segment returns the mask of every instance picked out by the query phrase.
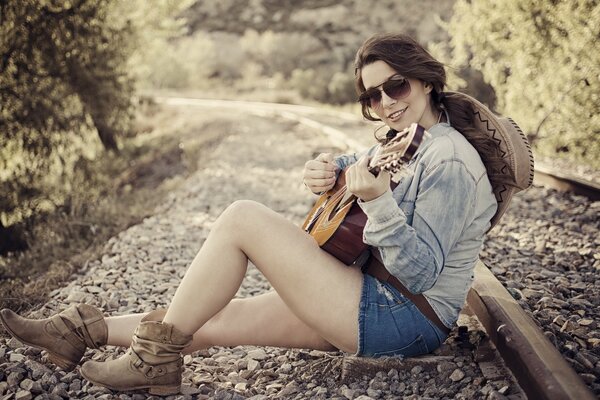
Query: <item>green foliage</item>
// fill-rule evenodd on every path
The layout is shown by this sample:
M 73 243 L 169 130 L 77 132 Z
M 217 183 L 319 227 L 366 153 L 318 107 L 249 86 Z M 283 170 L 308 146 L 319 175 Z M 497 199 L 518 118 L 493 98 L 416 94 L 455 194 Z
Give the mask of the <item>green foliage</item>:
M 451 36 L 452 64 L 456 66 L 469 66 L 481 71 L 486 81 L 494 87 L 497 97 L 497 108 L 501 113 L 512 116 L 530 135 L 539 151 L 547 154 L 566 153 L 571 157 L 585 160 L 596 167 L 600 166 L 600 40 L 600 3 L 592 0 L 553 1 L 515 0 L 501 2 L 490 0 L 458 0 L 455 5 L 454 14 L 447 27 Z
M 54 0 L 9 0 L 0 2 L 0 133 L 0 238 L 4 227 L 40 211 L 47 211 L 65 202 L 73 189 L 84 190 L 92 185 L 90 164 L 104 149 L 118 151 L 118 136 L 129 132 L 132 120 L 135 83 L 144 70 L 134 67 L 145 51 L 152 48 L 154 37 L 163 40 L 182 31 L 183 22 L 173 17 L 191 3 L 171 0 L 154 1 L 151 5 L 141 0 L 121 1 L 97 0 L 62 1 Z
M 314 69 L 309 69 L 305 70 L 299 69 L 294 69 L 288 83 L 282 82 L 283 85 L 288 84 L 299 92 L 302 97 L 314 99 L 320 101 L 326 101 L 328 93 L 327 88 L 327 82 L 325 78 L 322 74 L 318 74 Z
M 289 80 L 283 80 L 278 83 L 280 89 L 295 89 L 303 98 L 316 100 L 322 102 L 336 104 L 343 104 L 353 102 L 356 98 L 356 93 L 354 87 L 354 78 L 350 73 L 336 72 L 332 74 L 325 70 L 318 70 L 311 68 L 306 70 L 298 69 L 293 70 Z
M 308 33 L 302 32 L 292 32 L 288 33 L 268 31 L 260 33 L 253 30 L 247 30 L 240 39 L 241 45 L 250 60 L 255 62 L 262 67 L 263 73 L 267 75 L 271 75 L 276 72 L 282 73 L 285 77 L 290 75 L 294 69 L 304 69 L 327 60 L 328 55 L 323 46 L 316 38 Z
M 344 73 L 338 71 L 332 76 L 328 86 L 329 96 L 329 100 L 331 103 L 340 104 L 349 103 L 356 100 L 357 96 L 355 86 L 354 77 L 352 73 Z
M 0 93 L 3 110 L 0 127 L 9 140 L 24 134 L 25 129 L 39 133 L 39 140 L 31 140 L 26 146 L 29 151 L 49 151 L 48 143 L 44 139 L 56 132 L 75 131 L 81 126 L 95 127 L 104 146 L 109 149 L 116 149 L 115 131 L 125 127 L 129 118 L 129 104 L 132 86 L 124 67 L 129 49 L 126 37 L 131 34 L 129 26 L 116 27 L 108 24 L 108 1 L 68 3 L 57 3 L 27 0 L 0 3 L 0 12 L 4 20 L 1 30 L 0 52 L 3 58 L 0 67 L 2 82 Z
M 204 33 L 200 32 L 192 36 L 183 38 L 175 42 L 170 42 L 163 39 L 157 40 L 152 47 L 144 55 L 144 60 L 140 63 L 145 69 L 140 77 L 139 84 L 145 88 L 169 88 L 180 89 L 192 87 L 197 88 L 205 87 L 209 77 L 215 73 L 216 51 L 214 44 Z
M 0 201 L 0 222 L 4 225 L 50 207 L 60 198 L 60 194 L 70 190 L 75 166 L 88 157 L 94 157 L 99 145 L 89 133 L 95 129 L 103 145 L 110 149 L 116 149 L 116 130 L 125 128 L 129 118 L 131 83 L 125 73 L 123 66 L 125 60 L 127 28 L 119 29 L 104 26 L 107 16 L 107 2 L 90 3 L 84 2 L 58 4 L 34 1 L 10 1 L 0 3 L 0 14 L 3 20 L 0 30 L 0 52 L 2 59 L 0 66 L 0 102 L 2 109 L 0 121 L 1 140 L 0 161 L 0 191 L 4 194 Z
M 158 43 L 151 51 L 146 51 L 142 64 L 146 65 L 147 70 L 140 80 L 143 86 L 150 88 L 197 89 L 234 84 L 239 90 L 273 86 L 280 90 L 295 89 L 304 98 L 339 104 L 355 101 L 353 74 L 339 71 L 338 58 L 345 58 L 339 56 L 332 61 L 329 53 L 317 39 L 306 33 L 291 32 L 293 33 L 267 31 L 260 33 L 253 30 L 247 30 L 242 37 L 224 32 L 205 33 L 201 30 L 190 36 L 182 37 L 175 41 Z

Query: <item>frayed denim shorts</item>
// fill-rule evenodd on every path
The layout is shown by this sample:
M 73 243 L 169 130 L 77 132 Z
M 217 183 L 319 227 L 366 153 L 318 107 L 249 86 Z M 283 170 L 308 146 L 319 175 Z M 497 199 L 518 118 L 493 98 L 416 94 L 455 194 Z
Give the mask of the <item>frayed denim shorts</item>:
M 392 356 L 411 357 L 430 353 L 442 345 L 447 336 L 444 332 L 420 312 L 413 302 L 405 297 L 395 288 L 387 282 L 382 282 L 368 274 L 364 274 L 361 298 L 359 309 L 358 340 L 358 350 L 356 355 L 373 357 Z

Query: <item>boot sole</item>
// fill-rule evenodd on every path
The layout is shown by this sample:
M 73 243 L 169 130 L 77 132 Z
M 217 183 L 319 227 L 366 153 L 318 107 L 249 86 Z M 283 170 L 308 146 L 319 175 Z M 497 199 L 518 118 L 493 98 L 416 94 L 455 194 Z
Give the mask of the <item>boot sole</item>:
M 46 348 L 29 342 L 24 340 L 18 335 L 13 331 L 10 328 L 0 313 L 0 321 L 6 330 L 15 338 L 22 343 L 34 348 L 46 351 L 49 356 L 49 361 L 50 361 L 62 369 L 68 372 L 73 370 L 77 364 L 65 358 L 58 354 L 51 351 Z
M 111 390 L 121 392 L 126 391 L 147 390 L 148 394 L 163 396 L 179 394 L 180 393 L 181 385 L 169 386 L 165 385 L 157 386 L 150 386 L 146 385 L 123 388 L 114 387 L 104 383 L 101 383 L 89 378 L 81 369 L 80 374 L 87 380 L 97 386 L 103 387 L 107 388 Z

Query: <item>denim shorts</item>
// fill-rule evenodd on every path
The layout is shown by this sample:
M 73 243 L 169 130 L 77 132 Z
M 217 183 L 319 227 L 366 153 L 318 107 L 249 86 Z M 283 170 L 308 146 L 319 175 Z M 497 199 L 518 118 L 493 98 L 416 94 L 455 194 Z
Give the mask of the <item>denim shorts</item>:
M 389 283 L 380 281 L 368 274 L 364 274 L 361 298 L 359 309 L 358 340 L 358 347 L 357 356 L 368 356 L 372 357 L 391 356 L 408 357 L 427 354 L 440 347 L 448 335 L 422 314 L 412 301 L 403 296 L 400 292 Z

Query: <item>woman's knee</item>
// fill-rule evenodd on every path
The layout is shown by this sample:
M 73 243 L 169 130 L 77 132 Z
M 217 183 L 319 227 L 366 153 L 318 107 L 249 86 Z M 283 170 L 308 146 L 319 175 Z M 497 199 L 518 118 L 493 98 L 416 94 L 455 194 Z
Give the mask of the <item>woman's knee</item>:
M 237 200 L 228 206 L 221 214 L 216 221 L 211 230 L 213 231 L 224 230 L 229 234 L 242 231 L 245 226 L 250 226 L 256 222 L 261 210 L 265 208 L 265 206 L 255 201 L 249 200 Z

